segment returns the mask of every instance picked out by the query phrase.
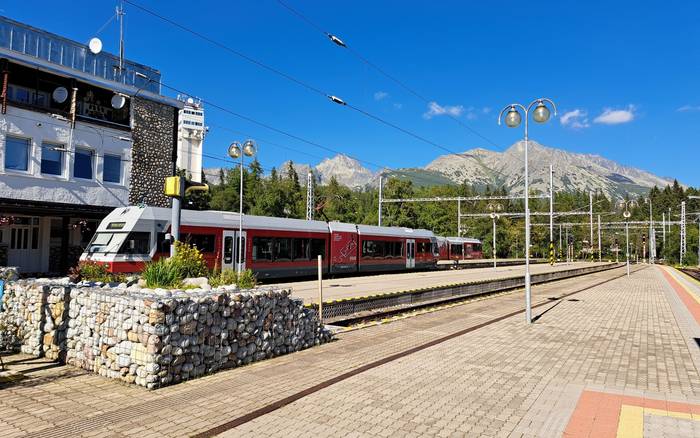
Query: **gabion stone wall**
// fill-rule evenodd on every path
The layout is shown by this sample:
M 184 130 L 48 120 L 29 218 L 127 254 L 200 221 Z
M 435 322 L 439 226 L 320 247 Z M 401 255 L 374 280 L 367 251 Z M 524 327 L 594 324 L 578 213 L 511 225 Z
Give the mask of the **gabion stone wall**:
M 13 327 L 16 331 L 14 338 L 18 340 L 18 344 L 7 346 L 35 356 L 45 356 L 51 359 L 59 359 L 60 353 L 65 346 L 66 312 L 66 305 L 69 301 L 70 288 L 62 285 L 51 285 L 26 281 L 7 283 L 3 297 L 3 311 L 0 315 L 0 322 L 5 326 Z
M 164 195 L 164 178 L 172 175 L 173 167 L 173 149 L 176 148 L 175 127 L 176 108 L 138 97 L 133 99 L 132 106 L 133 111 L 131 173 L 129 203 L 135 205 L 142 203 L 152 206 L 165 207 L 170 207 L 170 199 Z
M 17 282 L 3 299 L 9 311 L 0 315 L 0 319 L 14 320 L 27 333 L 22 339 L 22 351 L 36 355 L 44 354 L 53 359 L 64 359 L 69 364 L 95 372 L 103 376 L 152 389 L 197 377 L 225 368 L 234 367 L 311 347 L 329 341 L 332 336 L 319 322 L 316 310 L 303 307 L 302 300 L 291 298 L 289 290 L 272 288 L 247 291 L 224 287 L 209 291 L 140 292 L 117 287 L 39 286 L 26 282 Z

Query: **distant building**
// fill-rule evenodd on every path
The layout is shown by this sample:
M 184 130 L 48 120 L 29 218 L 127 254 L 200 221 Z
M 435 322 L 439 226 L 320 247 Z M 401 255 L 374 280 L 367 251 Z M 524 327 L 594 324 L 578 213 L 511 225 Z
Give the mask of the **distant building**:
M 179 111 L 178 124 L 178 148 L 177 167 L 186 171 L 188 177 L 197 182 L 201 182 L 202 178 L 202 150 L 204 138 L 206 134 L 206 128 L 204 124 L 204 112 L 201 102 L 190 97 L 178 96 L 178 100 L 184 103 L 184 107 Z
M 0 265 L 18 266 L 23 273 L 62 273 L 75 264 L 80 253 L 92 237 L 98 223 L 114 207 L 143 203 L 148 205 L 167 207 L 171 202 L 163 193 L 164 178 L 172 174 L 177 163 L 185 163 L 187 169 L 201 169 L 201 144 L 183 140 L 184 151 L 196 151 L 196 158 L 181 156 L 178 150 L 179 116 L 187 105 L 179 100 L 163 96 L 160 91 L 160 71 L 125 59 L 120 70 L 119 57 L 103 52 L 94 55 L 85 45 L 0 16 L 0 244 Z

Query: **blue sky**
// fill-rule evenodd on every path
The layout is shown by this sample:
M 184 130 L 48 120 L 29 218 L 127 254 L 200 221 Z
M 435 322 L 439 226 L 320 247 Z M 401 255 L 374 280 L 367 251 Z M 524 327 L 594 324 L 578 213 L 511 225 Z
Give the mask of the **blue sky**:
M 665 176 L 677 177 L 683 183 L 700 186 L 697 157 L 700 150 L 700 3 L 692 1 L 641 2 L 617 1 L 464 2 L 373 1 L 333 2 L 284 0 L 323 28 L 340 37 L 359 53 L 433 102 L 431 107 L 343 50 L 273 0 L 247 1 L 172 1 L 137 0 L 141 4 L 320 89 L 456 152 L 478 147 L 502 151 L 521 137 L 522 131 L 496 126 L 496 113 L 506 104 L 546 96 L 555 100 L 562 116 L 545 125 L 532 126 L 530 137 L 544 144 L 576 152 L 593 153 Z M 162 70 L 163 82 L 272 126 L 364 160 L 391 167 L 423 166 L 444 151 L 390 128 L 249 63 L 126 4 L 126 57 Z M 0 3 L 0 14 L 87 43 L 114 12 L 115 1 L 72 0 L 69 8 L 62 2 L 25 0 Z M 267 169 L 287 159 L 313 164 L 332 154 L 207 107 L 207 123 L 212 128 L 205 144 L 205 154 L 224 155 L 229 142 L 250 137 L 259 141 L 259 159 Z M 107 50 L 117 52 L 117 25 L 113 22 L 100 35 Z M 447 111 L 490 140 L 481 139 L 446 116 Z M 221 167 L 222 162 L 206 158 L 205 167 Z

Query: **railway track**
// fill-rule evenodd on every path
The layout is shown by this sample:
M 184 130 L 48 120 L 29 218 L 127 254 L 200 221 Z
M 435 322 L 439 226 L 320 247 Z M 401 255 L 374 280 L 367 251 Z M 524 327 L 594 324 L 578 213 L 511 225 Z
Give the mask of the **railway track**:
M 691 268 L 680 268 L 679 270 L 684 273 L 693 278 L 699 281 L 700 281 L 700 270 Z

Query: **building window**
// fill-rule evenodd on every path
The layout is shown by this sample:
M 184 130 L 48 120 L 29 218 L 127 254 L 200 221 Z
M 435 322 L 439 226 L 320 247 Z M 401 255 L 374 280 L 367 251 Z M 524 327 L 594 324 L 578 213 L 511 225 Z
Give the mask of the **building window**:
M 63 156 L 62 145 L 55 145 L 47 143 L 42 143 L 41 168 L 41 173 L 51 175 L 62 175 L 63 171 Z
M 83 149 L 76 149 L 75 154 L 74 168 L 73 173 L 75 178 L 89 179 L 93 179 L 93 153 L 91 150 Z
M 117 155 L 109 155 L 105 154 L 104 157 L 103 175 L 103 179 L 105 182 L 120 183 L 121 181 L 121 157 Z
M 5 143 L 5 170 L 28 171 L 30 140 L 8 136 L 6 136 Z

